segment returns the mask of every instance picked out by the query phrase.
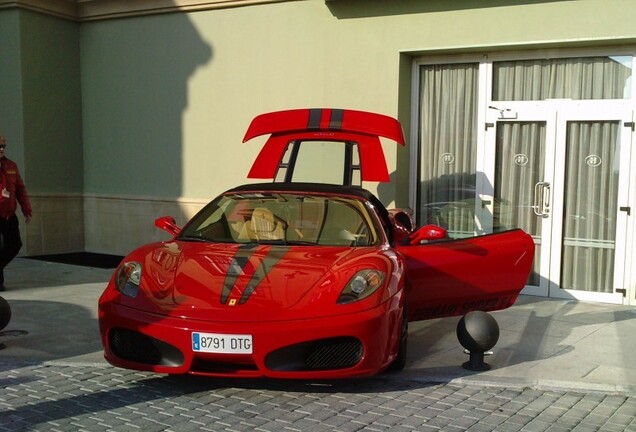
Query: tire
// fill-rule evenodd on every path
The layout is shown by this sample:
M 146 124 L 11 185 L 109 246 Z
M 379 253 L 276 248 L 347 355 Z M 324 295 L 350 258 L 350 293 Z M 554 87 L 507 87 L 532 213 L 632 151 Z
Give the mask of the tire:
M 402 371 L 406 365 L 407 356 L 408 334 L 408 321 L 407 306 L 406 301 L 403 308 L 402 320 L 401 324 L 399 328 L 399 345 L 396 357 L 389 367 L 387 371 L 396 372 Z

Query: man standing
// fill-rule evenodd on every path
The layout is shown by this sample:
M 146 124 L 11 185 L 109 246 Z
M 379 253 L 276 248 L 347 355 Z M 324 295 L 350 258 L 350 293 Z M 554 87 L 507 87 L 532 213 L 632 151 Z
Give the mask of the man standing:
M 4 280 L 4 269 L 9 262 L 17 255 L 22 246 L 19 230 L 19 223 L 16 215 L 17 203 L 21 206 L 22 212 L 28 224 L 32 216 L 32 211 L 26 189 L 23 181 L 20 175 L 16 164 L 5 156 L 6 146 L 6 141 L 3 135 L 0 134 L 0 291 L 5 291 Z

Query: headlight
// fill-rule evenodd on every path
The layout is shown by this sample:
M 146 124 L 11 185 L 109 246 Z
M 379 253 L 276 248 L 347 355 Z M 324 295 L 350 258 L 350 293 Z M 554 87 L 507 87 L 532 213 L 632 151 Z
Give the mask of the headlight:
M 339 304 L 345 304 L 357 301 L 367 297 L 377 290 L 382 284 L 385 278 L 385 274 L 381 271 L 370 269 L 360 271 L 350 280 L 341 293 L 337 302 Z
M 142 265 L 137 262 L 126 262 L 118 269 L 116 279 L 116 288 L 123 294 L 133 298 L 137 296 L 142 272 Z

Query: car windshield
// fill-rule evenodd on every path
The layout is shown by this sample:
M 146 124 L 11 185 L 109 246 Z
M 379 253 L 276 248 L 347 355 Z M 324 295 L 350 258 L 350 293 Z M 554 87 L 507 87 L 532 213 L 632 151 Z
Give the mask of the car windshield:
M 290 193 L 236 193 L 221 196 L 210 203 L 186 225 L 178 238 L 180 240 L 231 243 L 247 243 L 344 246 L 368 246 L 377 244 L 380 240 L 372 219 L 367 208 L 361 200 L 351 198 Z

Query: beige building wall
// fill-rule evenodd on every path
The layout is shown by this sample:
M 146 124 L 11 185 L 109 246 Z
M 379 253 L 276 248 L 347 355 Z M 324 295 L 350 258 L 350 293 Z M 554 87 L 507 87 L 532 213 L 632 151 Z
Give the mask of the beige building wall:
M 4 2 L 0 2 L 0 133 L 4 134 L 8 141 L 7 156 L 16 162 L 29 190 L 35 217 L 29 225 L 25 224 L 20 211 L 18 215 L 24 247 L 21 253 L 31 255 L 82 250 L 84 246 L 84 224 L 82 207 L 83 177 L 84 173 L 81 122 L 79 27 L 77 23 L 57 18 L 51 15 L 18 8 L 3 8 Z
M 71 22 L 79 28 L 83 183 L 81 192 L 65 197 L 64 211 L 52 210 L 58 198 L 37 190 L 32 191 L 48 222 L 27 227 L 28 253 L 47 253 L 59 249 L 53 241 L 69 218 L 82 220 L 85 251 L 125 254 L 138 244 L 162 237 L 152 225 L 154 218 L 172 213 L 181 223 L 217 193 L 247 181 L 245 177 L 263 141 L 241 143 L 250 120 L 259 113 L 289 108 L 332 107 L 373 111 L 399 117 L 410 137 L 412 60 L 418 56 L 447 55 L 456 60 L 464 53 L 519 52 L 529 49 L 541 49 L 548 53 L 561 48 L 623 45 L 636 47 L 636 3 L 630 0 L 530 1 L 433 1 L 403 0 L 396 2 L 351 0 L 259 1 L 146 1 L 142 10 L 135 10 L 131 2 L 95 0 L 81 3 L 72 11 L 58 11 L 55 19 Z M 388 185 L 367 184 L 387 205 L 407 205 L 409 193 L 409 152 L 388 142 L 384 146 L 393 181 Z M 3 10 L 0 0 L 0 18 L 15 9 Z M 52 13 L 30 8 L 28 14 Z

